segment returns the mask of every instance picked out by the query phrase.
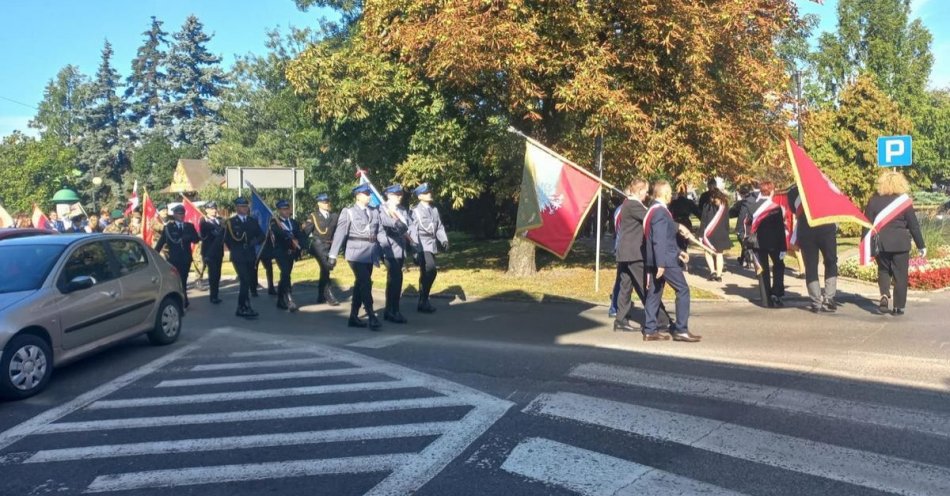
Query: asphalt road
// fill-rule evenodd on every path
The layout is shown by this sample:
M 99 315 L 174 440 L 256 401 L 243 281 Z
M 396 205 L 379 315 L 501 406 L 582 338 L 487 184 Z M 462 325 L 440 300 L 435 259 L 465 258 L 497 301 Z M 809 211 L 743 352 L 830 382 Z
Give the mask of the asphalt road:
M 27 401 L 0 404 L 0 495 L 111 493 L 126 495 L 396 494 L 447 495 L 546 495 L 711 494 L 792 495 L 950 494 L 950 335 L 946 310 L 950 294 L 937 294 L 913 304 L 904 318 L 873 315 L 870 302 L 850 297 L 837 315 L 813 315 L 797 307 L 769 311 L 743 303 L 694 303 L 691 329 L 706 337 L 701 344 L 643 343 L 637 335 L 611 333 L 604 308 L 578 302 L 510 303 L 491 301 L 441 301 L 434 316 L 407 311 L 408 326 L 386 325 L 380 334 L 345 327 L 345 307 L 308 306 L 298 314 L 278 313 L 266 295 L 255 302 L 263 318 L 250 322 L 233 317 L 233 294 L 219 308 L 196 296 L 181 341 L 169 347 L 152 347 L 141 337 L 57 371 L 47 391 Z M 301 287 L 296 297 L 304 303 L 315 297 Z

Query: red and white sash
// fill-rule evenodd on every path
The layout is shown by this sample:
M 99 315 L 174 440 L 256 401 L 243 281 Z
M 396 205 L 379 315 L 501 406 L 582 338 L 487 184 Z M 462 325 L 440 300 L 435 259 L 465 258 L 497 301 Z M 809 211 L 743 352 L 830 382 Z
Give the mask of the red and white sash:
M 709 239 L 715 229 L 721 221 L 725 211 L 725 205 L 720 205 L 716 213 L 705 229 L 701 241 L 702 243 L 709 248 L 715 251 L 716 249 Z
M 878 233 L 892 221 L 905 212 L 908 208 L 912 207 L 912 200 L 907 194 L 903 194 L 895 199 L 886 207 L 882 211 L 878 213 L 874 219 L 872 227 L 862 239 L 859 249 L 859 261 L 861 265 L 867 265 L 871 263 L 872 243 L 872 239 L 874 234 Z
M 644 238 L 649 239 L 650 235 L 651 225 L 651 221 L 652 217 L 657 211 L 662 210 L 666 211 L 667 214 L 671 216 L 671 215 L 666 205 L 661 202 L 654 202 L 647 211 L 643 222 Z
M 760 226 L 761 222 L 766 218 L 768 213 L 777 209 L 781 209 L 780 205 L 774 202 L 771 198 L 767 198 L 763 204 L 758 207 L 752 216 L 749 232 L 751 234 L 755 234 Z

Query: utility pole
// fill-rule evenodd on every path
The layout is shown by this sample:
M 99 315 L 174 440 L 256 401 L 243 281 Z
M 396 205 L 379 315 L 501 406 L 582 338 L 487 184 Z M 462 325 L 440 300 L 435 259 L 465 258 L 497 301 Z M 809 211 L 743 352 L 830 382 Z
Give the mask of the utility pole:
M 795 75 L 797 91 L 796 106 L 796 116 L 798 139 L 798 144 L 804 148 L 802 114 L 802 90 L 801 71 L 796 68 Z
M 595 252 L 595 293 L 599 291 L 599 275 L 601 250 L 602 208 L 602 195 L 603 187 L 598 187 L 597 206 Z M 603 137 L 599 133 L 595 140 L 595 158 L 599 177 L 602 181 L 603 175 Z

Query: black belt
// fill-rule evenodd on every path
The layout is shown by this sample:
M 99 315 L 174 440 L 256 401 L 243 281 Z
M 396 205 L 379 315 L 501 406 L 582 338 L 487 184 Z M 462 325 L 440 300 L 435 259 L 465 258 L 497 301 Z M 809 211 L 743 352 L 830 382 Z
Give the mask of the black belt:
M 368 241 L 373 242 L 371 241 L 376 241 L 376 238 L 370 237 L 359 237 L 349 236 L 348 239 L 355 240 Z

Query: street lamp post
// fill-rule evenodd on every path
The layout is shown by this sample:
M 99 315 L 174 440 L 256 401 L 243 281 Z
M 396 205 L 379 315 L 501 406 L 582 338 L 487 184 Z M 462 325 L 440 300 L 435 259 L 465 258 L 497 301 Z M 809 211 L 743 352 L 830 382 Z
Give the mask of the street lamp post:
M 802 105 L 802 88 L 801 73 L 800 69 L 795 71 L 796 87 L 796 118 L 798 139 L 798 143 L 804 148 L 802 117 L 801 113 Z
M 93 203 L 94 201 L 93 210 L 98 212 L 99 207 L 97 201 L 97 192 L 103 181 L 101 177 L 95 176 L 92 180 L 92 184 L 94 185 L 93 192 Z

